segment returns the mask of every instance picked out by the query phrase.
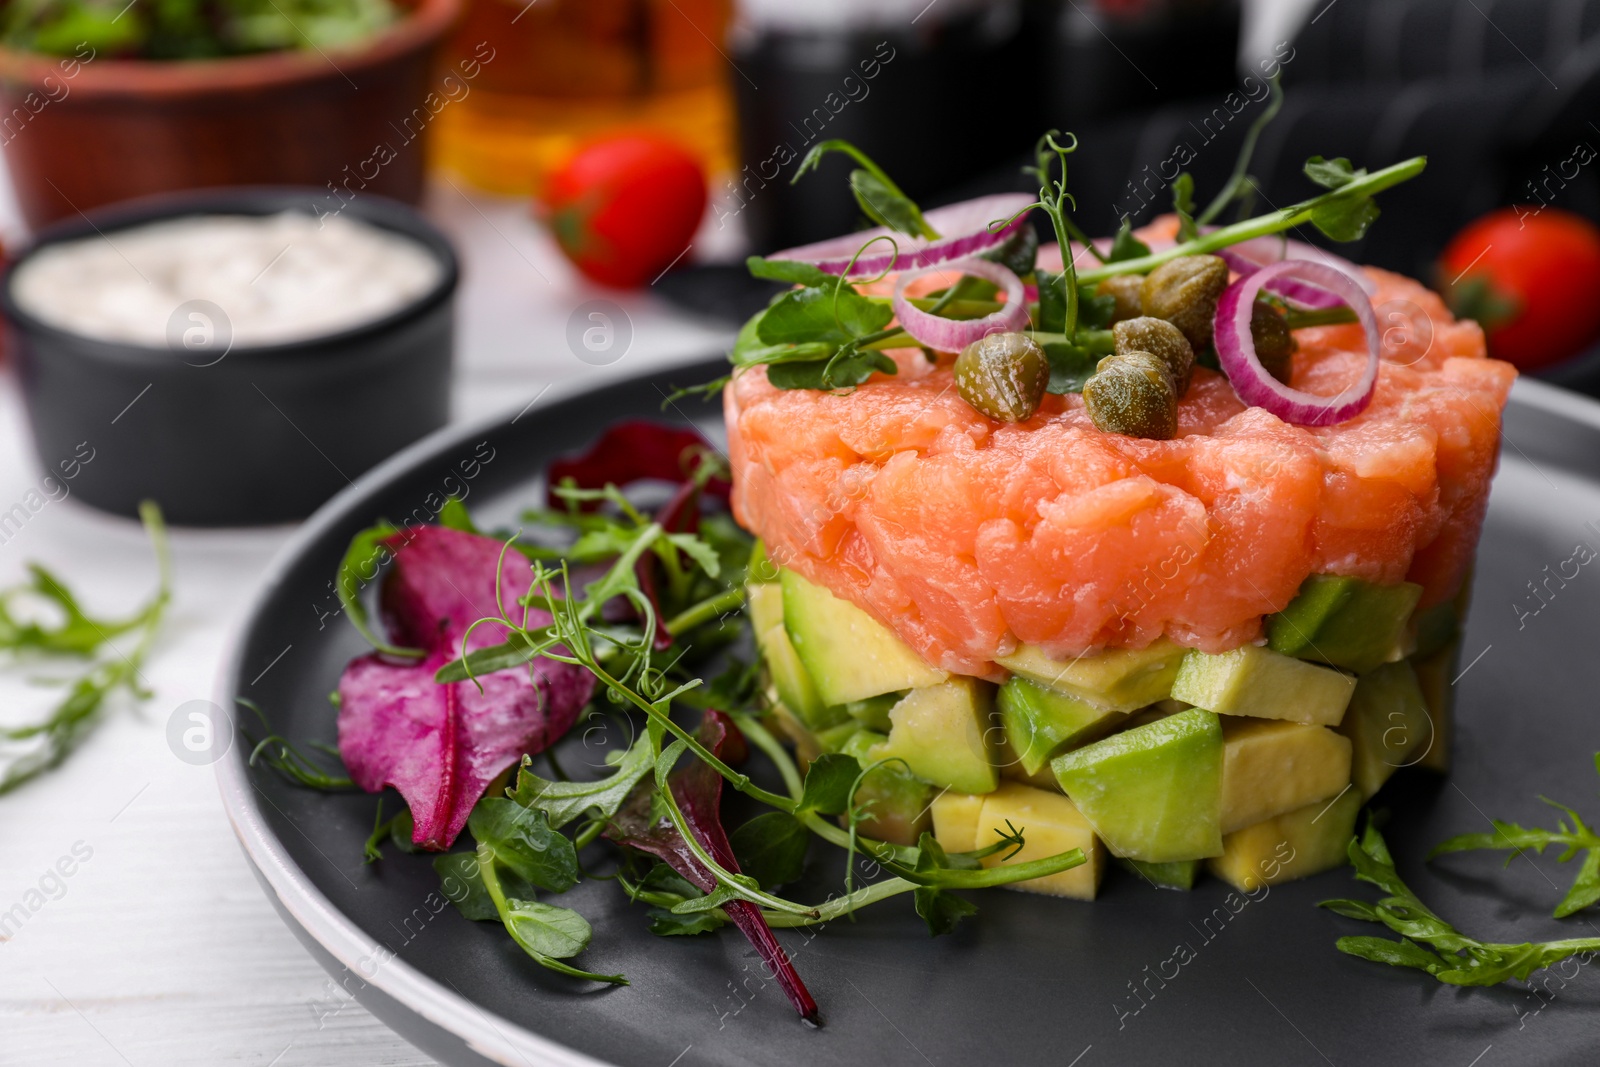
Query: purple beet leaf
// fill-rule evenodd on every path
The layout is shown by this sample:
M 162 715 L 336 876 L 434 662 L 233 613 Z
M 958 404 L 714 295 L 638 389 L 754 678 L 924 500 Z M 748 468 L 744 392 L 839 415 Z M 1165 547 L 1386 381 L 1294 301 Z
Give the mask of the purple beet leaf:
M 583 668 L 540 658 L 528 668 L 510 668 L 472 681 L 438 684 L 434 672 L 461 654 L 461 639 L 475 620 L 496 615 L 496 575 L 502 559 L 500 541 L 443 527 L 419 527 L 395 535 L 386 542 L 396 555 L 381 596 L 386 623 L 395 641 L 426 650 L 422 660 L 394 660 L 377 652 L 357 658 L 347 666 L 340 682 L 339 748 L 354 783 L 372 793 L 392 784 L 411 807 L 416 845 L 435 850 L 449 849 L 489 784 L 526 754 L 540 752 L 565 734 L 592 693 L 593 677 Z M 532 571 L 526 558 L 514 551 L 505 553 L 500 583 L 503 604 L 512 619 L 522 619 L 517 600 L 528 590 Z M 504 643 L 508 628 L 492 623 L 473 629 L 467 651 Z M 551 621 L 545 612 L 529 610 L 527 626 L 538 627 Z
M 612 425 L 590 450 L 578 456 L 555 461 L 548 467 L 549 502 L 551 507 L 563 507 L 565 502 L 552 491 L 570 477 L 580 489 L 599 489 L 610 483 L 622 488 L 641 480 L 657 480 L 677 483 L 687 481 L 703 460 L 703 451 L 712 447 L 701 435 L 691 429 L 643 420 L 629 420 Z M 731 486 L 726 480 L 712 477 L 705 488 L 711 495 L 727 500 Z

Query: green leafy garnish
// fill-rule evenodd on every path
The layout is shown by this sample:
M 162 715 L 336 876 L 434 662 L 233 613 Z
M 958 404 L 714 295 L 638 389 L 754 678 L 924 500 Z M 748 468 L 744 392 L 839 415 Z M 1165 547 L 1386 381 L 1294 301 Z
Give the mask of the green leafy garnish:
M 935 240 L 940 236 L 927 222 L 919 208 L 882 170 L 878 165 L 847 140 L 833 139 L 818 143 L 803 158 L 791 180 L 791 185 L 819 165 L 822 158 L 830 152 L 840 152 L 849 156 L 860 165 L 850 173 L 850 187 L 864 214 L 877 224 L 908 235 Z
M 1510 850 L 1506 865 L 1527 850 L 1541 855 L 1546 847 L 1560 846 L 1563 850 L 1556 860 L 1561 863 L 1569 862 L 1581 852 L 1585 855 L 1572 886 L 1553 912 L 1555 918 L 1567 917 L 1600 901 L 1600 838 L 1573 808 L 1542 796 L 1542 802 L 1563 813 L 1573 821 L 1570 828 L 1565 819 L 1559 820 L 1555 830 L 1527 827 L 1511 822 L 1492 820 L 1494 833 L 1468 833 L 1448 839 L 1430 851 L 1429 858 L 1450 853 L 1480 850 Z M 1600 774 L 1600 753 L 1595 754 L 1596 771 Z
M 1195 220 L 1194 183 L 1193 177 L 1187 172 L 1182 172 L 1173 182 L 1171 188 L 1173 203 L 1173 209 L 1179 220 L 1178 240 L 1183 241 L 1193 240 L 1199 235 Z
M 150 697 L 140 670 L 153 646 L 171 596 L 171 566 L 164 522 L 159 508 L 148 500 L 140 505 L 140 514 L 158 561 L 158 588 L 150 600 L 128 620 L 100 621 L 84 612 L 78 600 L 55 575 L 39 565 L 30 565 L 31 582 L 0 593 L 0 648 L 14 651 L 64 654 L 80 658 L 94 656 L 106 647 L 111 653 L 100 657 L 88 671 L 70 683 L 65 696 L 44 719 L 31 724 L 0 730 L 0 742 L 26 744 L 29 750 L 7 762 L 0 774 L 0 796 L 60 765 L 92 730 L 107 699 L 122 689 L 138 700 Z M 12 606 L 25 595 L 51 602 L 65 617 L 54 626 L 18 620 Z M 126 654 L 109 645 L 110 637 L 137 631 L 137 642 Z
M 1325 900 L 1319 905 L 1345 917 L 1380 924 L 1401 935 L 1399 940 L 1370 936 L 1343 936 L 1336 942 L 1339 951 L 1379 963 L 1422 970 L 1443 983 L 1460 986 L 1490 986 L 1514 979 L 1526 980 L 1530 974 L 1579 953 L 1600 951 L 1600 938 L 1574 939 L 1522 944 L 1482 942 L 1459 931 L 1427 907 L 1399 877 L 1382 835 L 1369 824 L 1362 835 L 1351 840 L 1348 851 L 1358 879 L 1378 887 L 1386 895 L 1376 903 L 1350 899 Z

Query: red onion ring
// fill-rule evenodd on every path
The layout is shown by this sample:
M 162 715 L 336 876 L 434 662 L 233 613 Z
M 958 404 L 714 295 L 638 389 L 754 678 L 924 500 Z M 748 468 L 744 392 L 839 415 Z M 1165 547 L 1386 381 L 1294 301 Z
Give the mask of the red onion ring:
M 893 291 L 892 306 L 901 329 L 925 346 L 941 352 L 960 352 L 969 344 L 992 333 L 1021 331 L 1028 326 L 1029 318 L 1023 283 L 1017 275 L 1003 265 L 980 259 L 969 259 L 902 273 L 897 280 Z M 983 278 L 1004 288 L 1007 301 L 1000 310 L 978 319 L 958 320 L 945 318 L 917 309 L 904 295 L 909 283 L 934 270 L 952 271 Z
M 906 236 L 882 226 L 774 253 L 767 259 L 807 262 L 830 274 L 844 274 L 848 270 L 850 277 L 874 276 L 895 270 L 914 270 L 968 257 L 1000 245 L 1028 221 L 1027 207 L 1037 199 L 1024 193 L 991 195 L 931 210 L 923 216 L 936 232 L 947 235 L 936 239 Z M 871 240 L 887 235 L 893 237 L 895 246 L 881 240 L 852 263 L 857 251 Z M 1007 224 L 991 232 L 988 224 L 1007 219 Z
M 1357 265 L 1313 245 L 1277 236 L 1264 236 L 1223 248 L 1216 253 L 1237 275 L 1247 276 L 1268 265 L 1290 259 L 1323 264 L 1350 275 L 1369 296 L 1376 292 L 1376 286 Z M 1323 288 L 1293 279 L 1279 279 L 1266 287 L 1275 294 L 1306 308 L 1319 309 L 1339 306 L 1345 303 L 1339 296 Z
M 1262 268 L 1232 283 L 1221 295 L 1214 320 L 1214 335 L 1219 360 L 1240 399 L 1249 405 L 1262 407 L 1289 423 L 1305 426 L 1325 426 L 1345 421 L 1365 411 L 1375 392 L 1379 367 L 1380 335 L 1369 297 L 1357 280 L 1346 272 L 1325 263 L 1296 260 L 1285 260 Z M 1360 380 L 1335 396 L 1320 396 L 1285 386 L 1266 371 L 1256 354 L 1250 328 L 1256 295 L 1279 280 L 1296 280 L 1335 295 L 1355 312 L 1365 333 L 1369 362 Z

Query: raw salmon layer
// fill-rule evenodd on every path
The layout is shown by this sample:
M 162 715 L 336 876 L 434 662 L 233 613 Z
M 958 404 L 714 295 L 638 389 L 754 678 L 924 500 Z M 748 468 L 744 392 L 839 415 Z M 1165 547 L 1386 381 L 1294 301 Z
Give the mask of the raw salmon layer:
M 1260 638 L 1262 617 L 1284 608 L 1310 573 L 1334 573 L 1386 584 L 1410 580 L 1424 586 L 1423 608 L 1454 596 L 1471 566 L 1497 461 L 1501 414 L 1516 371 L 1487 357 L 1478 324 L 1454 320 L 1436 295 L 1407 278 L 1369 268 L 1385 347 L 1375 399 L 1362 415 L 1330 428 L 1300 428 L 1240 402 L 1223 375 L 1200 368 L 1179 407 L 1179 437 L 1166 442 L 1097 431 L 1077 395 L 1049 396 L 1035 417 L 1014 426 L 992 421 L 969 406 L 954 389 L 949 356 L 932 365 L 918 352 L 895 354 L 902 372 L 842 393 L 774 389 L 760 367 L 739 374 L 724 395 L 737 520 L 764 540 L 772 559 L 864 608 L 940 669 L 994 677 L 994 659 L 1027 642 L 1065 658 L 1105 647 L 1142 647 L 1164 635 L 1188 647 L 1219 653 Z M 1330 395 L 1357 378 L 1366 358 L 1362 330 L 1354 325 L 1299 330 L 1292 385 Z

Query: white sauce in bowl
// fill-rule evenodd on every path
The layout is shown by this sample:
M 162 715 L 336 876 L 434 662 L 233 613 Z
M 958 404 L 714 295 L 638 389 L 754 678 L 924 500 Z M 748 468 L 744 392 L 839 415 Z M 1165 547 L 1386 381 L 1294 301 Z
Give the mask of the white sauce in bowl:
M 20 266 L 12 276 L 12 294 L 20 307 L 47 324 L 92 339 L 166 348 L 170 321 L 181 306 L 196 300 L 213 302 L 227 316 L 234 348 L 282 344 L 336 333 L 392 314 L 433 289 L 444 271 L 435 254 L 411 238 L 339 215 L 319 220 L 308 214 L 287 211 L 273 216 L 203 215 L 161 221 L 47 246 Z

